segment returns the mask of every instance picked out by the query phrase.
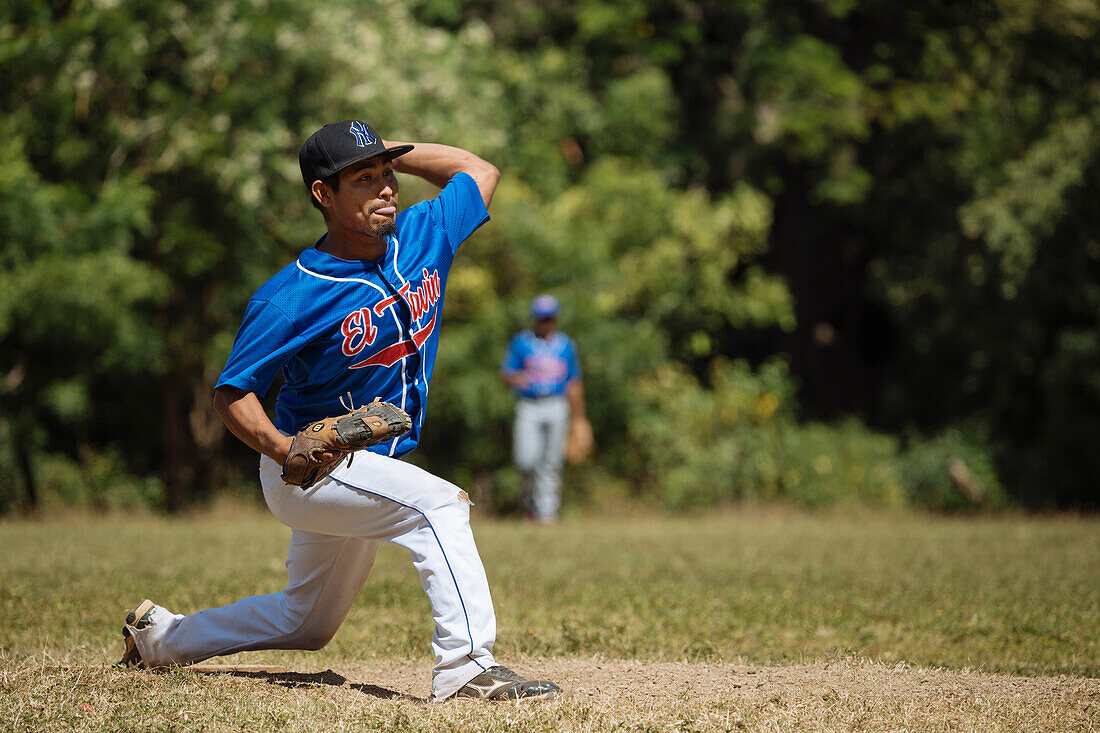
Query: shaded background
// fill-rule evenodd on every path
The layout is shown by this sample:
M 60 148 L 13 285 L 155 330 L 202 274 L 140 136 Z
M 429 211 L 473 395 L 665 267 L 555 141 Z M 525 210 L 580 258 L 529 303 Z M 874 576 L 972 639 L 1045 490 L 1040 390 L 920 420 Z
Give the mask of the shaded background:
M 448 287 L 444 330 L 424 441 L 413 460 L 469 488 L 482 507 L 513 512 L 520 483 L 509 463 L 511 399 L 495 373 L 509 335 L 525 324 L 528 298 L 548 290 L 565 302 L 563 326 L 580 345 L 598 454 L 569 474 L 567 501 L 577 507 L 611 497 L 683 509 L 736 501 L 780 500 L 808 506 L 857 503 L 963 510 L 1011 505 L 1095 509 L 1100 468 L 1100 205 L 1100 6 L 1082 0 L 957 2 L 631 0 L 299 2 L 11 1 L 0 14 L 0 512 L 71 506 L 111 509 L 145 505 L 177 511 L 227 489 L 255 496 L 255 457 L 222 428 L 210 396 L 251 292 L 324 231 L 301 183 L 295 156 L 301 141 L 324 122 L 358 116 L 390 138 L 439 141 L 468 148 L 498 165 L 506 175 L 492 206 L 493 220 L 461 249 Z M 403 205 L 434 193 L 427 185 L 405 178 Z

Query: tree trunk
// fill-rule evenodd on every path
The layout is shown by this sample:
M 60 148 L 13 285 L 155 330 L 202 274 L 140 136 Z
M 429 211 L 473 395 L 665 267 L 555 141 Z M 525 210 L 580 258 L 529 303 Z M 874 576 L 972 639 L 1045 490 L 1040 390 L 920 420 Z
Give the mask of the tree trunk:
M 192 399 L 188 419 L 191 440 L 196 450 L 195 475 L 193 479 L 215 491 L 223 488 L 225 482 L 224 459 L 222 453 L 223 437 L 226 431 L 220 417 L 212 405 L 211 387 L 217 380 L 219 373 L 216 369 L 208 367 L 204 372 L 202 381 L 191 386 Z
M 13 444 L 15 455 L 25 488 L 29 510 L 35 512 L 38 508 L 38 492 L 29 453 L 25 443 L 25 439 L 19 430 L 13 430 Z
M 187 447 L 188 439 L 186 425 L 186 417 L 180 407 L 180 388 L 171 373 L 165 375 L 162 385 L 162 404 L 164 451 L 164 476 L 166 509 L 171 513 L 177 513 L 185 507 L 188 484 L 186 461 L 188 452 Z

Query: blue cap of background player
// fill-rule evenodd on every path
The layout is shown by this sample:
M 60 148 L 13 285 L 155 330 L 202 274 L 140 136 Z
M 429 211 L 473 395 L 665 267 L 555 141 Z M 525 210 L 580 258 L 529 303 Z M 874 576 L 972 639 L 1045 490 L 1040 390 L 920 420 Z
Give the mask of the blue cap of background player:
M 381 138 L 373 128 L 357 120 L 346 120 L 341 122 L 327 124 L 308 138 L 301 148 L 299 154 L 300 169 L 306 186 L 311 187 L 314 181 L 324 179 L 355 163 L 384 154 L 389 159 L 395 158 L 413 149 L 413 145 L 399 145 L 386 148 Z
M 541 294 L 532 299 L 530 307 L 531 314 L 535 319 L 550 318 L 556 317 L 560 310 L 560 304 L 557 298 L 548 294 Z

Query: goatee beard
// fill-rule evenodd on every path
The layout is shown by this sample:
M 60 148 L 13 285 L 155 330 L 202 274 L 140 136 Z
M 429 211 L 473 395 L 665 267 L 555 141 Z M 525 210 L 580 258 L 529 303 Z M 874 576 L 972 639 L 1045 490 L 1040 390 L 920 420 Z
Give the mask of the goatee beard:
M 393 221 L 388 221 L 375 228 L 374 232 L 375 236 L 382 237 L 386 237 L 396 233 L 396 223 Z

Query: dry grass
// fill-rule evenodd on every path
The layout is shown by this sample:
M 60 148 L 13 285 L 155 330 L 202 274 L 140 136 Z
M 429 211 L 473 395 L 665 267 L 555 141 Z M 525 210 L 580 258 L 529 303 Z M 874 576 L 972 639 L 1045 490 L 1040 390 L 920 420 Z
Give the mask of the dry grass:
M 121 613 L 144 594 L 182 612 L 280 588 L 287 531 L 265 515 L 251 511 L 210 514 L 181 521 L 82 517 L 40 522 L 0 522 L 0 730 L 110 729 L 203 730 L 653 730 L 1098 730 L 1100 724 L 1100 635 L 1100 521 L 1092 519 L 1007 517 L 961 520 L 912 515 L 813 515 L 753 510 L 700 518 L 575 518 L 549 532 L 508 522 L 477 521 L 478 540 L 494 589 L 500 624 L 497 649 L 503 661 L 522 672 L 556 680 L 567 690 L 560 700 L 533 705 L 427 704 L 430 619 L 414 573 L 402 553 L 387 548 L 345 626 L 325 651 L 237 654 L 226 662 L 284 664 L 286 674 L 202 674 L 187 670 L 153 673 L 114 669 Z
M 883 664 L 850 658 L 824 663 L 778 667 L 750 667 L 724 664 L 656 663 L 616 660 L 521 660 L 525 666 L 560 681 L 567 691 L 560 699 L 545 702 L 486 704 L 466 700 L 431 705 L 422 698 L 425 668 L 420 664 L 350 665 L 337 671 L 211 674 L 182 670 L 160 673 L 118 670 L 102 666 L 69 666 L 43 660 L 3 660 L 4 690 L 14 692 L 0 717 L 2 727 L 24 730 L 60 729 L 93 730 L 269 730 L 329 731 L 350 729 L 388 731 L 551 731 L 904 730 L 942 731 L 1097 730 L 1100 726 L 1100 681 L 1066 676 L 1030 678 Z

